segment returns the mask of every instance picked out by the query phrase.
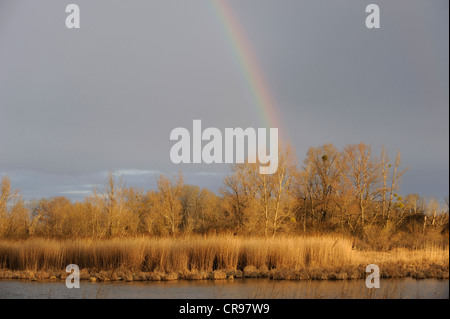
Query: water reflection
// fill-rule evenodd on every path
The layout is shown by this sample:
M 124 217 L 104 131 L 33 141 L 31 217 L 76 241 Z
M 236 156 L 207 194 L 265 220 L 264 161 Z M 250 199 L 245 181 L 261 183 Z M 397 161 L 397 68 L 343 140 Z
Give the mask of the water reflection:
M 449 298 L 449 280 L 438 280 L 434 279 L 418 280 L 408 278 L 404 279 L 382 279 L 380 289 L 367 289 L 363 280 L 341 281 L 277 281 L 266 279 L 256 279 L 187 281 L 183 280 L 168 282 L 138 282 L 128 283 L 122 282 L 92 283 L 81 281 L 81 289 L 68 289 L 63 281 L 50 282 L 10 281 L 0 281 L 0 298 L 64 298 L 85 298 L 89 299 L 102 298 L 144 298 L 157 299 L 161 298 L 178 299 L 222 299 L 244 299 L 275 298 L 286 299 L 325 298 L 329 299 L 342 298 L 346 299 L 351 298 L 412 298 L 416 299 L 427 298 Z

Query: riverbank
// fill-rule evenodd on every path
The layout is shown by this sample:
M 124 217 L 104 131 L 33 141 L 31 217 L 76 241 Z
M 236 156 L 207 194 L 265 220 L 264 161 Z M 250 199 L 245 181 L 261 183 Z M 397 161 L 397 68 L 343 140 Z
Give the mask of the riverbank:
M 167 281 L 183 279 L 188 280 L 230 280 L 240 278 L 268 278 L 276 280 L 334 280 L 361 279 L 366 277 L 365 268 L 368 264 L 378 264 L 382 278 L 402 278 L 409 277 L 419 279 L 432 278 L 449 279 L 449 248 L 430 247 L 416 250 L 398 249 L 385 252 L 373 251 L 360 251 L 353 248 L 351 239 L 331 236 L 304 237 L 249 238 L 230 236 L 193 236 L 178 238 L 150 238 L 146 237 L 104 240 L 80 239 L 75 240 L 31 239 L 20 241 L 0 240 L 0 279 L 51 280 L 63 280 L 68 276 L 64 268 L 69 264 L 77 264 L 81 270 L 79 279 L 94 281 Z

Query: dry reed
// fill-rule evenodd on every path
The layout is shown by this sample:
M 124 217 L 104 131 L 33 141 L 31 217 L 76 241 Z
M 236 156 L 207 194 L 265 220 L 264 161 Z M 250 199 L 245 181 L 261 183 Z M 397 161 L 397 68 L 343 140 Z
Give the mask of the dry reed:
M 107 272 L 111 273 L 121 271 L 138 274 L 141 272 L 162 274 L 155 277 L 164 278 L 163 274 L 184 274 L 184 278 L 203 279 L 210 273 L 220 270 L 235 274 L 239 271 L 253 269 L 252 277 L 267 275 L 274 279 L 332 279 L 363 278 L 366 265 L 372 263 L 379 264 L 383 276 L 413 276 L 418 273 L 433 277 L 448 276 L 448 249 L 430 248 L 422 250 L 397 250 L 389 252 L 371 252 L 354 250 L 350 239 L 335 236 L 303 237 L 250 238 L 230 236 L 191 236 L 176 238 L 151 238 L 147 237 L 127 238 L 118 238 L 107 240 L 79 239 L 75 240 L 31 239 L 20 241 L 0 240 L 0 268 L 4 270 L 17 271 L 31 271 L 62 272 L 68 264 L 75 264 L 89 273 Z M 196 277 L 192 274 L 204 274 Z

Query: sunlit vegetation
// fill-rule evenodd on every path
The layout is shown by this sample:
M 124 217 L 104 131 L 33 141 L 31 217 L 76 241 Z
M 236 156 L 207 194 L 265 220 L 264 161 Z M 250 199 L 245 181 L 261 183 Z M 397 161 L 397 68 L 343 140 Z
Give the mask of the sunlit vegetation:
M 364 278 L 366 265 L 376 262 L 380 267 L 382 277 L 423 277 L 448 278 L 448 267 L 449 251 L 433 247 L 417 250 L 402 249 L 389 252 L 372 252 L 353 250 L 352 240 L 344 237 L 328 236 L 300 237 L 280 236 L 275 238 L 214 235 L 202 236 L 152 238 L 146 237 L 120 239 L 83 239 L 65 240 L 40 238 L 24 240 L 4 240 L 0 242 L 0 277 L 22 278 L 31 279 L 35 277 L 46 278 L 64 276 L 65 265 L 76 263 L 83 271 L 86 279 L 93 277 L 100 280 L 130 280 L 219 279 L 225 279 L 231 276 L 257 278 L 262 277 L 276 279 L 355 279 Z
M 415 194 L 401 195 L 400 181 L 406 170 L 401 167 L 400 153 L 392 161 L 384 150 L 379 156 L 374 155 L 369 145 L 361 144 L 349 145 L 340 151 L 332 144 L 309 148 L 301 166 L 289 147 L 280 152 L 277 173 L 270 175 L 259 175 L 259 163 L 236 164 L 218 193 L 192 185 L 185 185 L 181 172 L 175 176 L 159 176 L 156 190 L 146 190 L 126 187 L 122 177 L 110 172 L 104 186 L 97 189 L 82 201 L 74 202 L 64 197 L 45 198 L 25 203 L 18 191 L 13 191 L 8 177 L 2 177 L 0 197 L 0 267 L 6 270 L 29 271 L 55 270 L 60 272 L 68 263 L 76 263 L 87 271 L 128 271 L 180 275 L 199 279 L 210 276 L 226 277 L 233 271 L 240 271 L 249 275 L 253 269 L 255 276 L 298 279 L 303 276 L 316 276 L 361 277 L 364 271 L 361 265 L 373 262 L 384 264 L 389 276 L 420 276 L 432 273 L 434 277 L 448 276 L 448 228 L 449 222 L 448 197 L 445 204 L 434 198 L 425 198 Z

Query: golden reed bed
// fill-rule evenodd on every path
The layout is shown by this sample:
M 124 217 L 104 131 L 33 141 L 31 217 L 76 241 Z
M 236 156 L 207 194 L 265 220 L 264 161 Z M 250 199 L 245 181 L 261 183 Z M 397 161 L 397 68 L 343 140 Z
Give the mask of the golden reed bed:
M 65 268 L 68 264 L 77 264 L 81 270 L 81 279 L 100 280 L 164 280 L 187 279 L 220 279 L 244 277 L 282 279 L 357 279 L 366 277 L 365 268 L 368 264 L 378 264 L 382 277 L 448 278 L 449 266 L 449 249 L 431 247 L 420 250 L 399 249 L 387 252 L 359 251 L 352 248 L 352 240 L 347 238 L 332 236 L 302 237 L 250 238 L 230 236 L 192 236 L 176 238 L 155 238 L 145 237 L 102 240 L 85 239 L 69 240 L 43 239 L 38 238 L 18 241 L 0 240 L 0 279 L 57 279 L 66 277 Z

